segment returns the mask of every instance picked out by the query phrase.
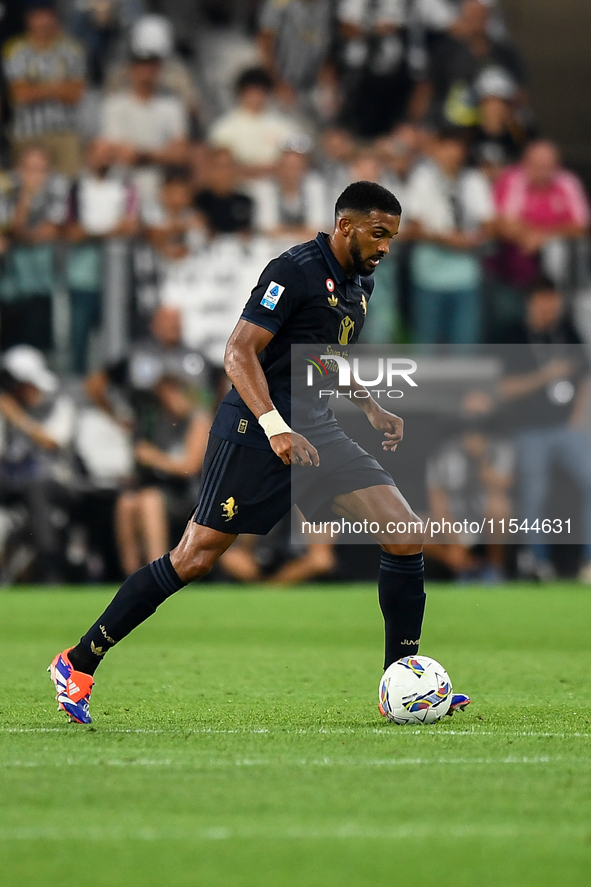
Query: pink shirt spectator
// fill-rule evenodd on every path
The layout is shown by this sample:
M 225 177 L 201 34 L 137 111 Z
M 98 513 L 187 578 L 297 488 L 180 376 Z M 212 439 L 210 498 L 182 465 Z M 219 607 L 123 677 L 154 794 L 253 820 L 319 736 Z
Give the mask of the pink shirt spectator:
M 580 180 L 573 174 L 565 170 L 559 169 L 547 185 L 540 187 L 530 182 L 522 164 L 510 168 L 500 176 L 495 185 L 494 192 L 495 202 L 499 213 L 502 218 L 521 221 L 541 229 L 551 229 L 557 226 L 573 224 L 585 227 L 589 224 L 591 215 L 588 201 Z

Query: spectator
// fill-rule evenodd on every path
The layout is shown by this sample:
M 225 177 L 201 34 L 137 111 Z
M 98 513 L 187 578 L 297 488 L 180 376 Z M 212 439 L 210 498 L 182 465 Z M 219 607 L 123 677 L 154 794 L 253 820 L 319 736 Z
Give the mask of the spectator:
M 3 359 L 2 393 L 0 393 L 0 411 L 5 421 L 5 442 L 0 463 L 0 498 L 5 505 L 24 501 L 28 512 L 28 528 L 34 544 L 40 582 L 57 582 L 64 581 L 64 562 L 60 529 L 55 519 L 56 506 L 68 506 L 73 469 L 68 449 L 74 435 L 75 407 L 70 397 L 60 391 L 57 377 L 49 371 L 42 353 L 30 346 L 20 345 L 7 350 Z
M 293 104 L 298 98 L 305 99 L 317 84 L 322 66 L 332 39 L 332 0 L 267 0 L 260 11 L 258 41 L 266 70 L 277 83 L 277 92 L 286 104 Z
M 69 5 L 68 24 L 72 33 L 84 46 L 87 58 L 89 84 L 100 89 L 103 85 L 106 66 L 128 21 L 130 1 L 126 0 L 77 0 Z
M 517 87 L 512 78 L 502 69 L 490 67 L 484 70 L 475 82 L 475 92 L 478 102 L 478 123 L 472 135 L 471 154 L 473 161 L 478 165 L 480 161 L 498 168 L 514 163 L 518 160 L 528 139 L 530 131 L 521 122 L 515 112 L 514 103 Z
M 483 534 L 461 533 L 450 532 L 444 542 L 427 546 L 425 554 L 444 564 L 460 582 L 478 578 L 488 581 L 500 581 L 503 577 L 503 547 L 499 544 L 489 544 L 495 539 L 490 533 L 488 521 L 493 521 L 492 527 L 498 527 L 497 521 L 508 520 L 512 515 L 512 505 L 509 493 L 513 483 L 514 456 L 511 444 L 506 440 L 490 438 L 477 423 L 471 423 L 460 436 L 445 442 L 429 460 L 427 466 L 427 484 L 430 519 L 436 521 L 469 525 L 475 523 L 486 528 Z M 489 543 L 482 552 L 482 543 Z
M 436 49 L 449 30 L 458 19 L 464 0 L 413 0 L 410 15 L 414 33 L 413 51 L 421 50 L 428 53 Z M 499 0 L 482 0 L 483 4 L 488 8 L 489 12 L 487 19 L 487 33 L 493 39 L 499 42 L 505 42 L 507 36 L 503 15 L 499 5 Z
M 559 282 L 564 280 L 568 255 L 567 242 L 585 237 L 589 230 L 590 208 L 582 183 L 575 175 L 561 167 L 559 154 L 555 145 L 546 141 L 535 141 L 527 148 L 521 163 L 507 170 L 496 182 L 494 194 L 500 220 L 499 228 L 504 244 L 495 262 L 495 269 L 500 277 L 518 286 L 528 287 L 540 271 L 541 254 L 546 253 L 546 259 L 552 246 L 558 247 L 558 260 L 555 264 L 555 274 Z
M 33 143 L 42 145 L 49 152 L 55 171 L 72 176 L 78 171 L 81 160 L 81 144 L 77 126 L 77 112 L 85 87 L 85 60 L 82 47 L 62 32 L 53 0 L 27 0 L 25 21 L 26 29 L 24 34 L 8 42 L 4 49 L 4 72 L 9 83 L 14 110 L 12 142 L 15 157 L 20 155 L 24 147 Z
M 480 0 L 464 0 L 457 18 L 450 26 L 448 33 L 434 52 L 430 62 L 428 76 L 430 103 L 429 119 L 437 126 L 446 125 L 469 127 L 478 124 L 478 110 L 474 88 L 480 74 L 488 68 L 502 69 L 517 85 L 519 91 L 515 98 L 522 105 L 525 99 L 524 89 L 525 75 L 523 63 L 517 51 L 507 43 L 491 38 L 488 31 L 489 17 L 489 7 Z
M 321 134 L 319 141 L 319 148 L 318 167 L 326 183 L 327 193 L 327 203 L 332 209 L 338 197 L 351 180 L 349 176 L 349 166 L 352 161 L 357 149 L 356 143 L 351 133 L 341 127 L 332 126 L 325 129 Z
M 405 117 L 415 84 L 410 64 L 406 9 L 403 0 L 388 0 L 375 4 L 367 0 L 340 0 L 337 13 L 341 46 L 342 84 L 344 96 L 341 120 L 345 126 L 361 137 L 370 138 L 384 134 Z
M 391 343 L 396 340 L 399 324 L 400 242 L 398 236 L 391 242 L 389 254 L 381 261 L 373 276 L 374 288 L 372 295 L 372 309 L 367 316 L 362 335 L 362 342 L 369 344 Z M 358 149 L 349 166 L 346 180 L 347 184 L 353 181 L 372 181 L 386 186 L 387 176 L 380 160 L 381 156 L 377 146 Z
M 116 162 L 132 168 L 134 180 L 144 201 L 156 201 L 161 178 L 160 169 L 163 165 L 183 164 L 188 161 L 188 123 L 186 106 L 176 97 L 158 94 L 157 89 L 163 59 L 153 54 L 132 56 L 128 67 L 130 88 L 106 97 L 103 102 L 101 136 L 111 144 Z
M 170 376 L 183 378 L 195 389 L 206 395 L 208 388 L 208 369 L 202 356 L 198 353 L 182 347 L 181 315 L 177 308 L 161 305 L 154 313 L 150 321 L 149 335 L 136 343 L 125 358 L 91 374 L 85 384 L 86 392 L 91 401 L 126 429 L 134 427 L 146 401 L 151 404 L 153 398 L 152 391 L 159 379 Z
M 381 182 L 383 171 L 377 152 L 371 144 L 365 147 L 358 148 L 348 168 L 348 176 L 349 182 L 356 181 L 364 181 Z
M 195 212 L 192 206 L 193 197 L 190 182 L 190 172 L 184 168 L 170 168 L 166 174 L 160 192 L 159 204 L 145 208 L 144 221 L 147 226 L 148 238 L 161 257 L 167 260 L 183 259 L 202 244 L 204 224 L 201 215 Z
M 510 405 L 509 414 L 515 434 L 517 477 L 522 520 L 527 520 L 530 526 L 537 520 L 541 523 L 554 465 L 559 465 L 576 484 L 582 496 L 583 559 L 578 578 L 591 584 L 591 449 L 588 431 L 584 427 L 587 415 L 589 391 L 589 365 L 583 349 L 571 347 L 582 343 L 565 311 L 564 298 L 549 279 L 541 277 L 535 281 L 528 296 L 524 322 L 515 328 L 508 337 L 509 341 L 527 347 L 507 349 L 505 375 L 500 384 L 500 396 Z M 541 579 L 553 578 L 549 546 L 544 544 L 529 545 L 519 565 L 522 573 Z
M 243 174 L 249 176 L 269 175 L 274 173 L 281 154 L 282 145 L 297 134 L 298 128 L 294 120 L 271 109 L 270 104 L 273 88 L 273 81 L 264 69 L 252 68 L 242 73 L 238 79 L 236 89 L 238 101 L 236 106 L 214 123 L 209 135 L 210 142 L 215 146 L 228 148 L 242 167 Z
M 274 179 L 261 180 L 256 184 L 254 192 L 256 204 L 256 228 L 269 236 L 286 237 L 295 243 L 312 239 L 330 220 L 327 206 L 325 185 L 319 173 L 310 171 L 307 150 L 310 144 L 294 142 L 286 147 L 282 153 Z
M 12 112 L 9 94 L 9 86 L 4 65 L 0 62 L 0 165 L 3 169 L 9 167 L 11 162 L 11 148 L 9 135 L 11 130 Z M 0 18 L 0 47 L 4 47 L 7 42 L 23 32 L 24 28 L 24 16 L 22 5 L 4 3 L 2 7 L 2 14 Z
M 136 471 L 131 486 L 119 496 L 115 510 L 116 535 L 124 573 L 129 576 L 143 565 L 160 557 L 169 549 L 171 542 L 170 524 L 175 526 L 175 534 L 184 527 L 187 517 L 197 498 L 196 477 L 201 469 L 211 422 L 210 413 L 197 407 L 186 385 L 186 376 L 183 381 L 175 376 L 163 376 L 153 385 L 151 406 L 139 414 L 135 434 L 136 439 L 135 448 Z
M 403 211 L 399 233 L 391 244 L 388 256 L 381 262 L 374 275 L 375 286 L 372 296 L 372 308 L 367 317 L 362 336 L 364 342 L 375 344 L 390 343 L 397 340 L 400 327 L 400 317 L 406 306 L 405 301 L 408 258 L 407 191 L 412 171 L 420 154 L 420 141 L 418 128 L 410 124 L 401 124 L 391 135 L 382 137 L 376 141 L 375 149 L 359 152 L 355 162 L 351 165 L 347 181 L 366 179 L 377 181 L 396 195 L 402 204 Z
M 105 238 L 133 236 L 137 232 L 138 201 L 136 189 L 112 169 L 113 153 L 111 145 L 97 138 L 87 146 L 85 161 L 85 168 L 73 186 L 70 194 L 68 223 L 65 232 L 69 246 L 66 267 L 66 278 L 70 299 L 70 338 L 72 353 L 72 369 L 77 374 L 83 375 L 87 369 L 88 348 L 91 331 L 99 323 L 103 280 L 103 242 Z
M 67 216 L 68 182 L 64 177 L 50 173 L 48 152 L 42 147 L 29 146 L 22 151 L 16 171 L 0 204 L 0 214 L 9 245 L 0 279 L 0 349 L 5 350 L 16 344 L 29 344 L 43 351 L 51 350 L 53 342 L 52 299 L 56 285 L 54 245 Z
M 383 137 L 376 142 L 376 154 L 381 163 L 383 169 L 381 183 L 397 196 L 403 207 L 403 214 L 402 221 L 404 221 L 405 196 L 410 176 L 421 154 L 420 134 L 417 128 L 411 124 L 402 124 L 393 131 L 391 135 Z
M 155 58 L 161 61 L 157 76 L 156 87 L 158 92 L 176 97 L 186 109 L 189 116 L 191 134 L 196 135 L 199 131 L 199 120 L 201 101 L 194 77 L 186 62 L 175 53 L 173 28 L 169 19 L 161 15 L 151 14 L 141 16 L 132 26 L 130 34 L 131 53 L 137 58 Z M 120 62 L 115 64 L 108 70 L 105 86 L 106 93 L 122 92 L 130 88 L 129 66 Z
M 207 164 L 206 185 L 197 192 L 195 199 L 195 207 L 204 215 L 211 234 L 223 234 L 246 233 L 251 230 L 253 218 L 253 200 L 239 188 L 239 167 L 231 151 L 226 148 L 214 148 L 210 152 Z
M 482 173 L 465 167 L 467 149 L 461 132 L 443 130 L 433 142 L 431 162 L 420 165 L 414 172 L 408 184 L 406 214 L 409 221 L 409 234 L 419 242 L 413 248 L 410 266 L 412 308 L 415 341 L 419 343 L 472 343 L 480 341 L 480 307 L 481 265 L 478 249 L 493 232 L 494 207 L 489 185 Z

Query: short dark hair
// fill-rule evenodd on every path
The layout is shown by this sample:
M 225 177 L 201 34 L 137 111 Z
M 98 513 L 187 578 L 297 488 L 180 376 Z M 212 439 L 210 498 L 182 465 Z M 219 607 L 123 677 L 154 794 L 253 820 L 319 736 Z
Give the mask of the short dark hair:
M 25 0 L 23 6 L 25 14 L 39 10 L 47 10 L 56 13 L 56 0 Z
M 560 293 L 560 289 L 552 279 L 547 275 L 541 272 L 540 271 L 527 289 L 527 297 L 529 298 L 538 293 L 543 292 L 555 292 Z
M 263 68 L 253 67 L 242 72 L 236 80 L 236 91 L 239 95 L 246 89 L 253 87 L 264 89 L 268 92 L 272 91 L 274 84 L 272 79 L 268 73 Z
M 470 137 L 470 133 L 466 127 L 462 127 L 458 125 L 448 123 L 441 126 L 437 131 L 436 136 L 439 141 L 453 141 L 460 142 L 465 146 L 467 146 Z
M 400 216 L 402 212 L 401 204 L 394 194 L 387 189 L 377 183 L 363 180 L 349 184 L 338 198 L 335 205 L 335 216 L 337 217 L 347 210 L 367 214 L 377 210 L 395 216 Z
M 175 183 L 191 184 L 191 172 L 187 166 L 179 165 L 171 165 L 164 168 L 163 183 L 165 185 Z

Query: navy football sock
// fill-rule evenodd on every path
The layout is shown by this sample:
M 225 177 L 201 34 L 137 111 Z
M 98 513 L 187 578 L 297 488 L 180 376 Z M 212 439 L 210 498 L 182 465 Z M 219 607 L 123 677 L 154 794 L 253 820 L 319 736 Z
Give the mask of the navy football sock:
M 79 644 L 67 654 L 74 669 L 93 674 L 107 651 L 155 612 L 156 608 L 165 600 L 185 585 L 176 572 L 167 553 L 162 557 L 143 567 L 131 576 L 127 578 L 107 608 L 97 621 L 81 639 Z
M 418 653 L 426 596 L 424 590 L 424 565 L 422 553 L 413 555 L 400 556 L 383 552 L 381 558 L 378 586 L 379 600 L 385 623 L 385 669 L 393 662 L 405 656 L 414 655 Z

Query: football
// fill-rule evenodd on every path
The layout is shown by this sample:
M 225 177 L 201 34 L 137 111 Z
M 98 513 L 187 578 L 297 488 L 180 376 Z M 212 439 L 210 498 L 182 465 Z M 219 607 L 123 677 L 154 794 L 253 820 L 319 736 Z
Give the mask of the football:
M 448 674 L 438 661 L 425 656 L 417 655 L 403 658 L 390 665 L 381 679 L 379 689 L 379 708 L 382 715 L 397 724 L 431 724 L 447 714 L 452 700 L 452 685 Z

